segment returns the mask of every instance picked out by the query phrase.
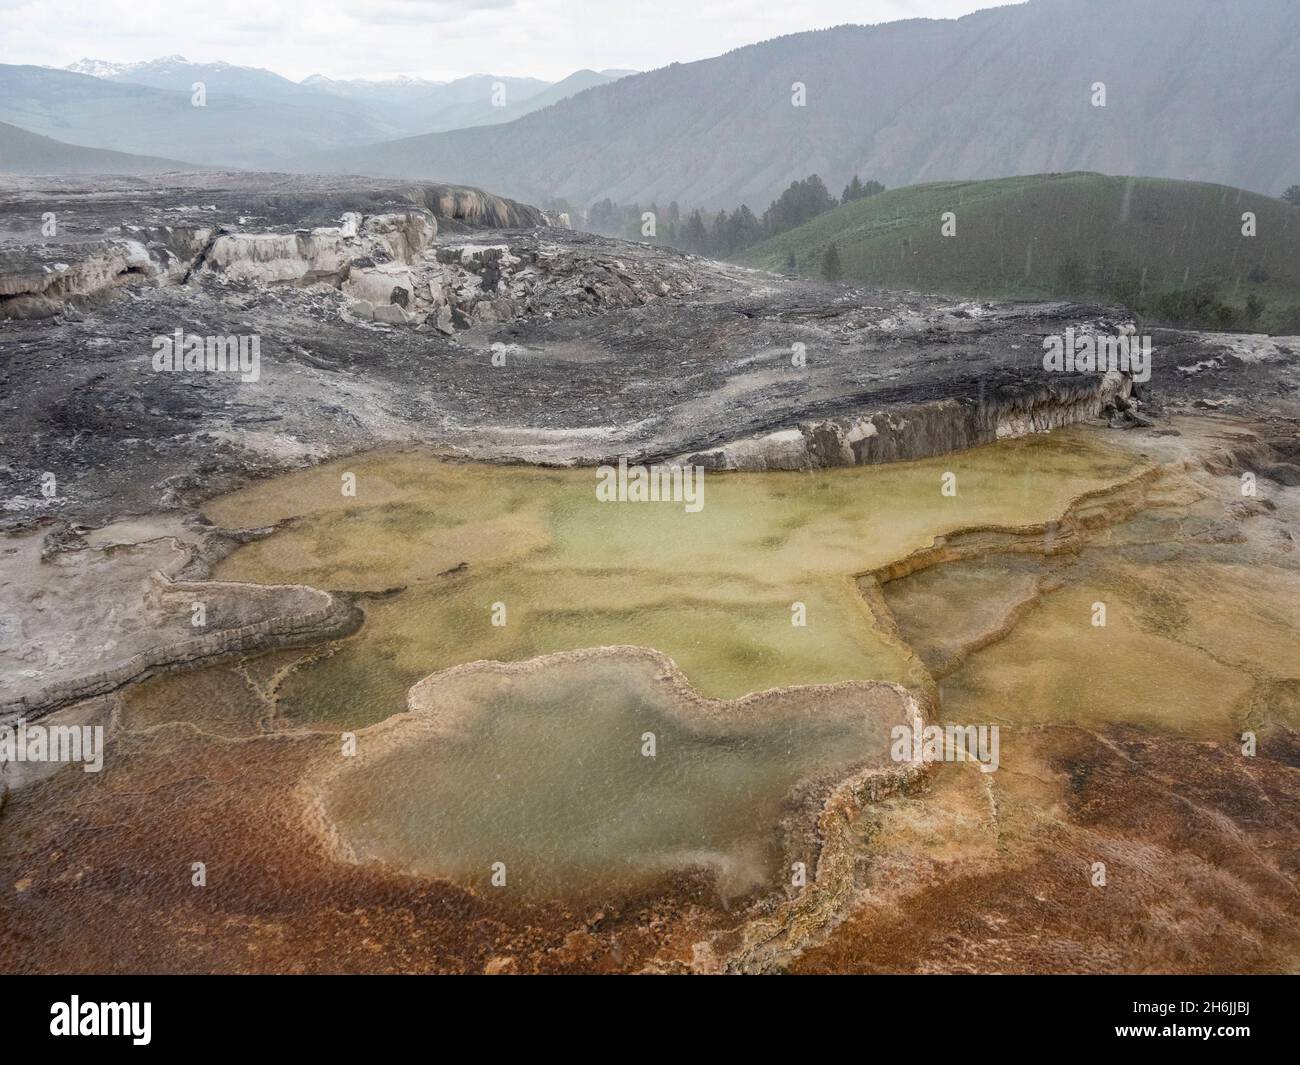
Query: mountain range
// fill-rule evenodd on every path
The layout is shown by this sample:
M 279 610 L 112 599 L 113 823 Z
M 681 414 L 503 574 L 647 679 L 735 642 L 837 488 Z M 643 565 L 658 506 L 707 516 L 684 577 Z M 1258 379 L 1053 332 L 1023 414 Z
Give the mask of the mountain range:
M 1300 39 L 1293 0 L 1032 0 L 951 20 L 915 19 L 872 26 L 846 26 L 782 37 L 698 62 L 671 65 L 586 92 L 504 126 L 434 133 L 356 149 L 324 150 L 293 162 L 301 168 L 480 183 L 533 202 L 559 196 L 581 207 L 607 195 L 616 201 L 731 208 L 744 201 L 759 210 L 792 181 L 816 172 L 835 190 L 856 174 L 895 186 L 928 181 L 1081 170 L 1220 182 L 1274 195 L 1300 179 Z M 793 105 L 800 84 L 806 104 Z
M 213 165 L 443 181 L 475 185 L 533 203 L 563 200 L 579 210 L 606 196 L 618 202 L 730 209 L 745 201 L 758 212 L 791 182 L 816 172 L 835 190 L 855 175 L 890 185 L 1082 170 L 1224 183 L 1273 196 L 1300 180 L 1300 42 L 1292 0 L 1030 0 L 953 19 L 914 19 L 871 26 L 844 26 L 775 38 L 708 59 L 640 73 L 582 70 L 558 83 L 485 74 L 443 83 L 419 79 L 335 80 L 317 74 L 298 83 L 264 70 L 221 63 L 191 64 L 178 55 L 135 65 L 83 60 L 70 70 L 0 65 L 0 121 L 71 144 Z M 205 82 L 206 107 L 191 107 L 190 86 Z
M 445 82 L 408 78 L 385 81 L 338 81 L 315 75 L 297 83 L 271 71 L 221 62 L 194 64 L 179 55 L 144 62 L 121 64 L 86 58 L 62 70 L 36 66 L 0 65 L 0 120 L 38 134 L 80 146 L 183 159 L 196 164 L 260 168 L 282 167 L 287 158 L 327 147 L 350 147 L 415 133 L 510 121 L 583 90 L 612 82 L 627 72 L 581 70 L 558 82 L 482 74 Z M 190 99 L 195 82 L 204 84 L 205 105 L 196 108 Z M 24 169 L 20 158 L 8 165 L 0 158 L 0 169 Z
M 176 55 L 140 63 L 118 64 L 86 58 L 64 69 L 116 82 L 143 85 L 190 94 L 193 83 L 202 81 L 208 92 L 257 100 L 321 107 L 362 115 L 377 124 L 404 133 L 432 132 L 509 121 L 589 88 L 606 84 L 634 71 L 577 71 L 557 83 L 535 78 L 477 74 L 449 81 L 404 77 L 383 80 L 363 79 L 335 80 L 316 73 L 298 83 L 268 70 L 219 62 L 198 64 Z

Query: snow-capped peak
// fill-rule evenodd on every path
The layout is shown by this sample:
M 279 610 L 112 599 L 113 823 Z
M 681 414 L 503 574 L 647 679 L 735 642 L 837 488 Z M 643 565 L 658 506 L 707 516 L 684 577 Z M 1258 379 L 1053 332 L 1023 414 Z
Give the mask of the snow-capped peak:
M 68 71 L 103 78 L 108 78 L 128 72 L 140 64 L 126 63 L 118 63 L 86 57 L 64 67 Z

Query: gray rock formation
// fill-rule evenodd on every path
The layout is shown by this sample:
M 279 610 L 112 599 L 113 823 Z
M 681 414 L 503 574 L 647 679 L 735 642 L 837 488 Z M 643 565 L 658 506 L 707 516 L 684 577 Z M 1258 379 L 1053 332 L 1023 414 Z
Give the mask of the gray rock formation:
M 184 283 L 196 274 L 215 273 L 229 280 L 260 284 L 326 282 L 338 287 L 355 274 L 354 290 L 365 291 L 364 273 L 382 273 L 394 263 L 414 262 L 432 243 L 440 222 L 454 231 L 485 225 L 538 225 L 545 219 L 537 209 L 470 188 L 336 180 L 317 182 L 304 192 L 302 179 L 259 179 L 256 196 L 249 198 L 238 175 L 176 175 L 155 187 L 153 196 L 139 197 L 134 183 L 73 183 L 56 197 L 41 193 L 39 184 L 14 183 L 8 200 L 9 224 L 28 239 L 0 241 L 0 317 L 45 317 L 75 298 L 92 297 L 122 285 Z M 57 229 L 52 239 L 40 236 L 46 214 L 54 216 Z M 181 198 L 203 199 L 201 204 L 174 202 Z
M 1282 338 L 1157 331 L 1152 381 L 1140 386 L 1098 373 L 1056 374 L 1043 369 L 1043 339 L 1068 329 L 1112 334 L 1132 324 L 1123 310 L 1074 304 L 968 301 L 786 278 L 655 247 L 546 227 L 488 230 L 473 223 L 504 218 L 544 220 L 537 210 L 472 190 L 333 182 L 304 190 L 299 178 L 209 176 L 106 193 L 15 184 L 0 202 L 3 231 L 32 235 L 0 244 L 0 345 L 1 523 L 18 527 L 51 515 L 92 525 L 119 515 L 195 505 L 254 476 L 362 449 L 419 441 L 456 457 L 559 464 L 686 459 L 714 468 L 793 468 L 914 458 L 1093 418 L 1128 426 L 1195 403 L 1265 415 L 1293 409 L 1298 342 Z M 259 338 L 261 363 L 256 381 L 217 371 L 157 372 L 151 362 L 154 342 L 179 330 L 190 336 L 245 334 Z M 56 239 L 36 237 L 47 209 L 63 220 Z

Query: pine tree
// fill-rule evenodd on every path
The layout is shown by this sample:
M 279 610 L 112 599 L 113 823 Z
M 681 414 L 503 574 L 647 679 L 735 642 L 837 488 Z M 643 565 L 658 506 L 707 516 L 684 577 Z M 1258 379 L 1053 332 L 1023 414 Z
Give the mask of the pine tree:
M 787 255 L 784 268 L 784 273 L 789 276 L 793 277 L 798 275 L 798 266 L 796 257 L 794 252 L 790 251 Z
M 830 194 L 819 176 L 815 174 L 801 181 L 795 181 L 769 207 L 763 216 L 763 225 L 768 235 L 775 235 L 803 224 L 820 214 L 837 206 L 838 201 Z
M 728 217 L 725 210 L 721 210 L 714 219 L 711 234 L 710 248 L 711 254 L 721 257 L 727 254 L 731 249 L 729 245 Z
M 758 219 L 746 204 L 742 204 L 731 216 L 729 224 L 729 250 L 734 251 L 742 250 L 758 242 L 762 236 L 762 228 Z
M 838 201 L 829 192 L 819 175 L 813 174 L 805 181 L 806 191 L 805 197 L 807 216 L 804 221 L 819 214 L 838 206 Z
M 842 268 L 836 244 L 833 242 L 828 245 L 823 255 L 821 266 L 822 277 L 829 282 L 838 282 L 842 276 Z
M 700 211 L 696 209 L 691 215 L 686 225 L 684 243 L 688 251 L 699 253 L 707 251 L 708 238 Z

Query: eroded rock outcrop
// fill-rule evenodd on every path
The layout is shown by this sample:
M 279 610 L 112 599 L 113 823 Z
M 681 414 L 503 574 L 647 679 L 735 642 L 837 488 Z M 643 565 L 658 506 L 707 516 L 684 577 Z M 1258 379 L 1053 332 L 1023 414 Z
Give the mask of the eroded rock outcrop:
M 472 226 L 508 229 L 536 227 L 546 224 L 546 216 L 536 207 L 469 187 L 438 184 L 415 184 L 403 188 L 402 193 L 414 203 L 424 207 L 437 216 Z
M 570 317 L 638 307 L 663 297 L 682 297 L 694 290 L 687 271 L 664 271 L 661 264 L 648 271 L 645 263 L 615 256 L 588 254 L 559 242 L 529 235 L 518 237 L 509 243 L 483 244 L 460 240 L 438 247 L 434 256 L 354 267 L 342 289 L 356 301 L 348 307 L 353 316 L 396 324 L 428 325 L 448 335 L 481 324 L 507 323 L 532 317 Z M 398 306 L 402 313 L 381 310 L 386 303 Z
M 355 263 L 360 269 L 391 261 L 414 263 L 434 241 L 440 218 L 460 232 L 486 226 L 532 227 L 547 223 L 538 209 L 468 187 L 326 179 L 319 190 L 303 189 L 301 179 L 282 188 L 264 177 L 258 183 L 260 197 L 240 190 L 238 180 L 223 185 L 215 175 L 183 175 L 187 189 L 215 202 L 166 206 L 123 190 L 122 203 L 130 203 L 130 219 L 116 222 L 108 212 L 116 202 L 110 192 L 95 190 L 92 201 L 62 193 L 45 202 L 32 241 L 0 251 L 0 318 L 43 318 L 128 283 L 167 285 L 187 282 L 200 270 L 249 283 L 340 284 Z M 61 227 L 76 225 L 71 235 Z
M 289 233 L 239 233 L 219 235 L 203 259 L 202 267 L 234 280 L 271 284 L 285 281 L 300 284 L 325 283 L 338 286 L 350 278 L 354 270 L 360 275 L 373 268 L 375 263 L 414 263 L 431 244 L 437 232 L 437 221 L 425 212 L 411 211 L 363 217 L 356 213 L 345 213 L 339 225 Z
M 705 451 L 682 456 L 677 460 L 718 470 L 788 470 L 868 464 L 924 458 L 1096 419 L 1109 407 L 1132 394 L 1132 379 L 1114 370 L 1099 376 L 1031 387 L 986 401 L 947 399 L 927 403 L 896 406 L 868 414 L 801 423 L 797 427 L 745 438 Z
M 43 318 L 55 316 L 71 301 L 79 297 L 93 296 L 117 286 L 146 278 L 155 278 L 165 271 L 164 263 L 152 256 L 144 243 L 134 239 L 93 241 L 75 245 L 53 247 L 38 245 L 27 248 L 0 251 L 0 318 Z
M 206 229 L 124 227 L 125 238 L 59 246 L 56 252 L 41 245 L 0 254 L 0 318 L 47 318 L 129 284 L 166 285 L 186 283 L 199 273 L 255 284 L 341 285 L 355 266 L 362 273 L 378 262 L 416 260 L 432 242 L 438 225 L 427 213 L 414 211 L 368 217 L 345 215 L 340 225 L 296 232 L 222 232 Z

